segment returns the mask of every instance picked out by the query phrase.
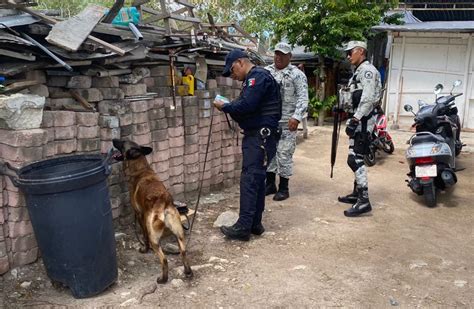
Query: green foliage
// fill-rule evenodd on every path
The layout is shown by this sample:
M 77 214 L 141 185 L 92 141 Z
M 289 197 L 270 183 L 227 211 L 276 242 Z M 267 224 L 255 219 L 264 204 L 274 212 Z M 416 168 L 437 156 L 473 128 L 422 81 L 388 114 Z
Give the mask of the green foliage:
M 59 10 L 62 17 L 68 17 L 73 16 L 77 14 L 90 4 L 94 4 L 106 7 L 110 9 L 115 2 L 115 0 L 37 0 L 38 5 L 37 9 Z M 126 0 L 123 7 L 130 6 L 133 0 Z
M 309 92 L 308 111 L 309 116 L 313 118 L 317 118 L 318 117 L 320 112 L 323 112 L 331 109 L 334 105 L 337 99 L 338 98 L 334 95 L 330 96 L 321 101 L 318 97 L 317 91 L 313 88 L 309 88 Z
M 281 9 L 283 14 L 277 18 L 275 32 L 280 37 L 286 37 L 290 43 L 307 47 L 310 50 L 321 55 L 331 57 L 337 57 L 340 53 L 337 49 L 345 42 L 352 40 L 364 40 L 372 35 L 370 32 L 371 27 L 377 25 L 382 21 L 388 21 L 393 22 L 399 16 L 383 18 L 384 14 L 390 7 L 393 7 L 399 2 L 395 0 L 381 1 L 342 0 L 273 0 L 273 3 Z

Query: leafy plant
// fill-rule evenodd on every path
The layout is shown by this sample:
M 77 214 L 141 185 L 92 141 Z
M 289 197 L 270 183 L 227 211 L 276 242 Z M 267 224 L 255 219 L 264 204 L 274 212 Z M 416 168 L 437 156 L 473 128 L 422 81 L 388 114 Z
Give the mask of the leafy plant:
M 310 117 L 314 118 L 318 118 L 319 114 L 326 111 L 331 109 L 334 105 L 337 99 L 338 98 L 334 95 L 328 97 L 323 100 L 319 100 L 316 90 L 313 88 L 309 88 L 309 93 L 308 112 Z

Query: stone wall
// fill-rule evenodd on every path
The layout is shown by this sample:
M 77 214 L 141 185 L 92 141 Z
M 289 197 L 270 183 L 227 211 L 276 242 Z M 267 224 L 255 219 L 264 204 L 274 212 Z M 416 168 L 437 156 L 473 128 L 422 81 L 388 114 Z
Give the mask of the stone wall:
M 127 138 L 140 144 L 153 147 L 154 151 L 148 157 L 149 162 L 176 200 L 191 199 L 197 194 L 200 176 L 204 168 L 204 159 L 212 115 L 212 133 L 206 167 L 203 176 L 203 193 L 232 186 L 239 181 L 241 164 L 241 151 L 234 133 L 230 130 L 223 114 L 212 110 L 212 101 L 217 93 L 232 98 L 238 96 L 240 84 L 225 77 L 207 81 L 207 90 L 197 90 L 194 96 L 170 97 L 169 79 L 166 75 L 169 70 L 167 66 L 150 67 L 151 76 L 136 84 L 121 84 L 119 78 L 114 76 L 102 78 L 80 75 L 70 77 L 58 76 L 49 76 L 40 71 L 30 72 L 29 75 L 42 80 L 41 84 L 31 87 L 28 92 L 46 97 L 46 103 L 39 128 L 14 128 L 4 125 L 0 130 L 0 160 L 8 162 L 17 167 L 25 166 L 31 162 L 64 155 L 105 152 L 112 147 L 112 138 Z M 39 252 L 23 196 L 6 175 L 0 177 L 0 274 L 6 273 L 9 269 L 36 261 Z M 120 164 L 114 164 L 109 179 L 110 198 L 114 219 L 129 218 L 131 213 L 128 190 Z M 79 104 L 69 95 L 72 88 L 96 107 L 97 112 L 62 110 Z M 150 91 L 158 94 L 150 96 Z M 4 100 L 10 99 L 0 96 Z

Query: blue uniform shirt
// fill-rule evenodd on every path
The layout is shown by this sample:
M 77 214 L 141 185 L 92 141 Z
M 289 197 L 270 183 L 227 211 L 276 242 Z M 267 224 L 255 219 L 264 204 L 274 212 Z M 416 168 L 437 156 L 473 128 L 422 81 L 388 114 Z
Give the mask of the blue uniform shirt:
M 263 127 L 278 128 L 278 121 L 282 116 L 277 114 L 269 115 L 262 115 L 262 107 L 268 102 L 278 101 L 280 97 L 280 90 L 278 85 L 269 72 L 263 68 L 257 67 L 253 67 L 249 72 L 243 82 L 243 87 L 239 97 L 230 103 L 224 104 L 222 111 L 229 114 L 239 125 L 244 131 L 258 129 Z

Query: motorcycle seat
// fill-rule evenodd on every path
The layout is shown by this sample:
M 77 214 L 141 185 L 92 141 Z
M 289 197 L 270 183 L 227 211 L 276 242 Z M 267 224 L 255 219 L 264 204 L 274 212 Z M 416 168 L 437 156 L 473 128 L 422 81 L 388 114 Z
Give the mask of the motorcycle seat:
M 442 137 L 433 135 L 417 135 L 412 138 L 411 143 L 414 144 L 424 143 L 433 142 L 443 142 L 445 141 Z

